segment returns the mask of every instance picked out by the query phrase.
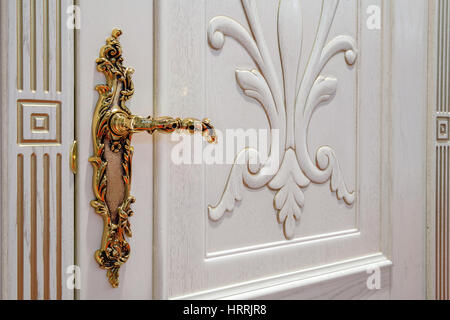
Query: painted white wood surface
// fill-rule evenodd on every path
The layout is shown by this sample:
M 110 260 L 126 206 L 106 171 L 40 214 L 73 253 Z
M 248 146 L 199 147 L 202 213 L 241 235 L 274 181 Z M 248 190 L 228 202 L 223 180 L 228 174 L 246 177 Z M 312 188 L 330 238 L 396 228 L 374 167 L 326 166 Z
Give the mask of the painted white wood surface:
M 136 214 L 131 219 L 133 233 L 131 258 L 120 270 L 120 289 L 112 289 L 92 256 L 99 245 L 103 223 L 90 206 L 92 170 L 87 160 L 92 153 L 90 123 L 97 96 L 94 87 L 105 80 L 94 68 L 98 52 L 114 26 L 122 28 L 125 65 L 136 69 L 134 80 L 137 91 L 129 106 L 135 114 L 210 117 L 217 128 L 269 128 L 262 106 L 243 94 L 247 84 L 235 76 L 236 68 L 247 70 L 260 68 L 238 42 L 227 36 L 219 52 L 210 46 L 207 33 L 210 20 L 222 14 L 236 20 L 248 29 L 247 19 L 240 1 L 158 0 L 154 11 L 152 1 L 134 1 L 132 6 L 119 1 L 80 1 L 82 27 L 77 33 L 77 127 L 79 146 L 79 173 L 77 179 L 76 262 L 81 268 L 81 288 L 76 294 L 82 299 L 220 298 L 267 299 L 344 298 L 425 298 L 426 135 L 428 2 L 423 0 L 369 1 L 340 1 L 328 39 L 347 33 L 356 40 L 357 56 L 354 65 L 345 61 L 342 52 L 334 57 L 324 69 L 324 74 L 339 80 L 335 97 L 317 109 L 311 120 L 308 145 L 312 158 L 317 147 L 328 145 L 334 148 L 349 191 L 355 190 L 355 203 L 349 205 L 337 200 L 327 181 L 314 181 L 304 190 L 305 198 L 300 219 L 291 218 L 287 233 L 272 201 L 276 190 L 243 188 L 243 199 L 215 223 L 208 215 L 208 205 L 218 205 L 232 165 L 174 165 L 169 158 L 175 143 L 167 136 L 158 136 L 154 147 L 150 136 L 134 135 L 133 192 L 137 200 L 133 207 Z M 72 179 L 67 164 L 69 144 L 73 136 L 71 112 L 62 112 L 62 120 L 69 124 L 62 133 L 62 144 L 57 147 L 20 147 L 15 145 L 17 116 L 17 99 L 61 100 L 57 94 L 42 92 L 43 68 L 38 64 L 36 78 L 37 92 L 16 92 L 16 78 L 12 72 L 4 85 L 8 86 L 8 103 L 3 104 L 3 146 L 9 147 L 2 176 L 13 187 L 3 191 L 2 241 L 3 245 L 2 283 L 3 297 L 17 297 L 16 274 L 17 153 L 24 153 L 24 203 L 29 206 L 30 154 L 36 153 L 38 229 L 42 226 L 44 154 L 50 155 L 50 181 L 54 181 L 53 148 L 62 154 L 64 214 L 71 211 Z M 294 44 L 294 48 L 278 50 L 277 30 L 299 22 L 292 16 L 298 8 L 294 6 L 282 21 L 278 21 L 277 1 L 255 2 L 261 26 L 252 36 L 264 35 L 267 47 L 264 54 L 274 61 L 271 72 L 281 85 L 271 95 L 284 96 L 283 78 L 290 87 L 295 76 L 283 69 L 280 57 L 295 67 L 298 57 L 303 75 L 315 37 L 321 10 L 320 1 L 302 0 L 302 52 L 293 32 L 284 40 Z M 63 270 L 73 257 L 72 225 L 64 219 Z M 366 26 L 368 5 L 378 5 L 382 10 L 382 30 L 368 30 Z M 15 21 L 9 18 L 9 60 L 1 69 L 16 70 Z M 367 290 L 368 270 L 375 267 L 381 270 L 382 290 Z M 64 82 L 71 86 L 70 51 L 63 55 Z M 28 27 L 24 26 L 24 70 L 29 70 L 29 55 Z M 43 298 L 43 266 L 38 263 L 38 297 Z M 30 251 L 30 221 L 26 218 L 24 252 Z M 24 288 L 30 281 L 29 255 L 24 260 Z M 63 47 L 72 51 L 70 32 L 65 29 Z M 15 17 L 16 6 L 2 1 L 2 9 L 7 8 L 10 17 Z M 62 93 L 63 105 L 70 105 L 71 91 Z M 42 233 L 37 233 L 37 252 L 43 251 Z M 39 42 L 36 47 L 37 60 L 42 60 L 45 55 Z M 49 56 L 51 74 L 55 69 L 55 57 Z M 42 12 L 37 10 L 37 25 L 43 21 Z M 54 212 L 55 199 L 51 196 L 50 214 Z M 24 0 L 24 12 L 29 12 L 29 0 Z M 289 147 L 296 141 L 292 136 L 286 141 Z M 36 8 L 42 8 L 44 1 L 36 0 Z M 56 79 L 50 75 L 50 86 L 54 88 Z M 53 39 L 54 26 L 49 24 L 49 33 Z M 31 83 L 25 71 L 23 84 Z M 36 39 L 42 39 L 42 32 L 37 28 Z M 64 291 L 64 298 L 71 298 L 71 291 Z M 30 298 L 30 290 L 24 290 L 24 298 Z M 292 117 L 292 109 L 287 108 L 286 117 Z M 292 125 L 286 124 L 286 132 L 292 131 Z M 23 215 L 30 216 L 27 206 Z M 153 76 L 156 81 L 153 95 Z M 153 58 L 153 40 L 156 45 Z
M 1 50 L 7 46 L 8 37 L 2 37 L 2 33 L 0 33 L 0 71 L 3 75 L 8 69 L 7 64 L 8 64 L 7 59 L 7 50 Z M 7 30 L 7 15 L 6 6 L 4 2 L 0 2 L 0 30 Z M 0 221 L 0 238 L 2 243 L 6 241 L 7 237 L 3 235 L 7 233 L 4 230 L 4 224 L 3 217 Z M 3 295 L 3 261 L 0 264 L 0 299 Z M 4 77 L 0 77 L 0 88 L 1 92 L 7 92 L 7 81 L 4 81 Z M 2 177 L 0 185 L 0 203 L 3 203 L 3 200 L 6 195 L 4 195 L 3 179 Z M 0 159 L 0 176 L 3 177 L 6 171 L 3 165 L 3 155 Z M 4 94 L 0 94 L 0 103 L 2 106 L 5 105 L 7 98 Z M 0 131 L 3 136 L 6 129 L 2 121 L 0 121 Z M 3 246 L 0 246 L 0 253 L 2 257 L 5 251 Z M 0 149 L 3 150 L 4 141 L 0 138 Z M 4 110 L 1 108 L 0 110 Z
M 327 41 L 338 35 L 347 34 L 356 39 L 357 57 L 354 68 L 345 62 L 342 53 L 335 56 L 323 70 L 324 75 L 338 78 L 336 97 L 316 110 L 311 121 L 308 144 L 311 153 L 322 145 L 330 145 L 335 149 L 346 183 L 356 192 L 354 205 L 339 202 L 324 180 L 318 179 L 306 189 L 304 206 L 299 221 L 291 220 L 289 232 L 277 220 L 273 201 L 276 190 L 253 188 L 244 187 L 238 205 L 227 205 L 229 211 L 212 216 L 221 220 L 215 222 L 208 218 L 208 205 L 217 206 L 232 165 L 175 165 L 169 158 L 175 142 L 166 136 L 158 136 L 155 141 L 155 281 L 155 298 L 214 298 L 237 297 L 245 298 L 282 297 L 370 297 L 370 291 L 362 285 L 363 271 L 374 265 L 373 256 L 382 269 L 384 289 L 377 298 L 424 298 L 425 290 L 426 115 L 427 85 L 427 1 L 416 0 L 413 5 L 410 1 L 340 1 Z M 316 32 L 321 11 L 321 1 L 300 1 L 303 15 L 303 52 L 291 50 L 292 55 L 283 56 L 283 49 L 279 50 L 277 36 L 278 2 L 241 1 L 196 1 L 195 5 L 182 1 L 156 1 L 155 60 L 155 114 L 160 115 L 209 117 L 220 131 L 230 128 L 269 128 L 266 116 L 260 104 L 246 97 L 242 90 L 248 86 L 234 70 L 258 70 L 268 82 L 273 96 L 284 94 L 272 84 L 283 77 L 288 80 L 296 77 L 283 73 L 280 56 L 294 66 L 299 58 L 301 76 L 315 39 L 320 38 L 322 29 Z M 225 21 L 219 21 L 226 36 L 223 44 L 221 34 L 213 34 L 212 49 L 206 35 L 211 19 L 218 16 L 226 16 L 239 22 L 241 26 Z M 366 26 L 369 4 L 381 8 L 382 30 L 369 30 Z M 346 281 L 340 278 L 340 274 L 361 288 L 354 292 L 342 290 L 333 295 L 333 286 Z M 262 25 L 253 27 L 250 37 L 242 36 L 236 41 L 230 37 L 250 28 L 248 21 L 257 16 Z M 273 67 L 260 64 L 251 37 L 256 40 L 265 64 L 272 58 Z M 255 16 L 249 17 L 243 8 L 256 4 Z M 331 283 L 328 287 L 321 282 L 326 279 Z M 317 271 L 314 278 L 308 270 Z
M 77 31 L 77 55 L 78 59 L 77 70 L 78 83 L 77 90 L 77 134 L 79 154 L 79 171 L 77 177 L 77 205 L 76 222 L 77 230 L 76 241 L 77 245 L 76 260 L 81 269 L 81 287 L 76 296 L 81 299 L 152 299 L 152 254 L 153 220 L 152 209 L 153 181 L 152 176 L 153 138 L 146 134 L 134 135 L 132 143 L 135 149 L 133 160 L 133 172 L 131 193 L 137 200 L 133 207 L 134 215 L 130 220 L 133 237 L 129 239 L 131 250 L 130 259 L 120 268 L 120 287 L 113 289 L 107 280 L 105 270 L 100 269 L 94 258 L 94 253 L 100 246 L 103 227 L 103 221 L 89 204 L 93 200 L 92 183 L 92 167 L 88 160 L 92 153 L 91 123 L 95 105 L 97 101 L 97 93 L 94 89 L 97 84 L 105 83 L 104 76 L 96 70 L 95 61 L 98 57 L 99 51 L 111 33 L 112 29 L 118 27 L 124 31 L 120 39 L 123 49 L 124 65 L 135 69 L 134 77 L 135 93 L 128 106 L 133 113 L 144 116 L 152 115 L 153 93 L 153 1 L 142 0 L 129 2 L 104 0 L 94 1 L 80 0 L 79 4 L 82 16 L 81 29 Z
M 68 164 L 70 147 L 74 137 L 74 90 L 73 31 L 67 28 L 64 20 L 66 8 L 73 2 L 64 0 L 24 0 L 20 1 L 2 1 L 2 14 L 7 12 L 7 19 L 2 21 L 2 53 L 7 52 L 7 61 L 2 60 L 2 76 L 7 75 L 3 80 L 2 103 L 2 161 L 2 185 L 7 187 L 3 189 L 2 206 L 2 290 L 4 299 L 73 299 L 73 291 L 66 286 L 65 269 L 74 264 L 74 180 Z M 57 230 L 61 230 L 61 239 L 57 235 Z M 22 215 L 22 222 L 17 218 Z
M 391 295 L 392 299 L 403 298 L 419 299 L 425 297 L 425 284 L 426 274 L 424 257 L 425 253 L 426 197 L 426 130 L 427 92 L 428 8 L 427 1 L 403 1 L 392 1 L 393 30 L 392 37 L 392 58 L 391 62 L 392 72 L 391 86 L 392 146 L 392 163 L 391 168 L 392 176 L 391 199 L 392 229 L 392 254 L 394 265 L 392 272 L 392 290 Z

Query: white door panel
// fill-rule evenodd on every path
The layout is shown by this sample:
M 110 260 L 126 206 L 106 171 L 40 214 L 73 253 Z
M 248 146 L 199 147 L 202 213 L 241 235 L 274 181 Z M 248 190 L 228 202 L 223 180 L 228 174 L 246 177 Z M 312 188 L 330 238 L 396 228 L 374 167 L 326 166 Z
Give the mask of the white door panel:
M 323 280 L 325 274 L 337 284 L 341 274 L 353 274 L 354 280 L 363 290 L 354 294 L 354 298 L 405 293 L 402 289 L 403 277 L 398 274 L 398 290 L 391 291 L 392 284 L 384 274 L 390 273 L 392 239 L 392 231 L 405 242 L 414 235 L 389 222 L 401 223 L 400 202 L 383 188 L 391 188 L 390 174 L 399 175 L 394 186 L 413 188 L 413 192 L 424 192 L 425 185 L 412 187 L 406 178 L 423 176 L 423 144 L 415 144 L 401 152 L 392 146 L 405 142 L 390 118 L 405 108 L 417 108 L 418 119 L 426 103 L 426 84 L 409 78 L 420 98 L 407 102 L 404 91 L 409 85 L 397 78 L 397 109 L 392 112 L 389 87 L 391 70 L 402 78 L 401 65 L 411 64 L 418 68 L 409 71 L 426 76 L 426 45 L 419 46 L 415 39 L 403 40 L 401 51 L 418 46 L 419 51 L 407 61 L 397 55 L 396 44 L 389 42 L 406 30 L 392 32 L 390 17 L 394 13 L 397 24 L 402 22 L 399 10 L 405 3 L 393 5 L 382 1 L 324 1 L 284 1 L 245 1 L 197 1 L 195 6 L 182 1 L 158 1 L 156 8 L 156 109 L 159 115 L 209 117 L 222 133 L 227 129 L 280 129 L 282 139 L 280 157 L 284 162 L 272 178 L 252 176 L 244 166 L 225 164 L 204 165 L 198 164 L 176 165 L 170 159 L 175 142 L 168 137 L 156 138 L 155 175 L 156 291 L 157 298 L 208 298 L 315 297 Z M 426 37 L 426 4 L 418 0 L 409 10 L 409 18 L 417 16 L 416 33 Z M 379 266 L 388 289 L 383 293 L 368 289 L 364 282 L 370 276 L 365 272 Z M 410 228 L 423 236 L 424 196 L 415 210 L 411 210 Z M 423 274 L 421 282 L 412 282 L 408 297 L 423 297 Z M 373 9 L 379 9 L 381 26 L 369 27 L 367 21 Z M 411 280 L 424 272 L 424 260 L 418 257 L 416 272 L 404 276 Z M 419 125 L 417 135 L 424 134 L 425 123 L 411 118 L 407 125 Z M 420 156 L 410 167 L 396 158 Z M 307 98 L 316 94 L 321 104 L 310 106 Z M 400 263 L 412 263 L 399 250 L 396 254 Z M 419 245 L 411 249 L 422 258 L 425 247 Z M 401 169 L 418 170 L 414 175 L 407 175 Z M 394 59 L 399 60 L 399 69 L 391 69 Z M 332 169 L 327 176 L 319 171 Z M 242 148 L 234 151 L 232 159 Z
M 448 113 L 446 91 L 449 65 L 446 61 L 448 5 L 444 0 L 134 0 L 30 0 L 0 1 L 1 12 L 2 194 L 1 236 L 2 240 L 1 298 L 68 299 L 417 299 L 428 297 L 448 298 Z M 209 119 L 218 131 L 218 144 L 208 145 L 201 135 L 134 134 L 131 144 L 134 148 L 131 185 L 132 209 L 129 259 L 120 267 L 118 288 L 112 287 L 93 255 L 101 246 L 104 221 L 93 209 L 93 169 L 88 159 L 93 156 L 92 120 L 98 96 L 95 86 L 105 84 L 105 76 L 96 69 L 99 52 L 114 28 L 120 28 L 123 65 L 136 70 L 132 76 L 135 91 L 127 106 L 133 115 Z M 75 138 L 78 146 L 76 177 L 70 170 L 70 147 Z M 66 286 L 72 264 L 76 266 L 76 291 Z M 127 184 L 126 167 L 115 176 Z M 122 186 L 107 180 L 109 191 Z M 255 148 L 260 152 L 259 163 L 249 163 L 256 155 Z M 74 12 L 76 30 L 70 28 Z

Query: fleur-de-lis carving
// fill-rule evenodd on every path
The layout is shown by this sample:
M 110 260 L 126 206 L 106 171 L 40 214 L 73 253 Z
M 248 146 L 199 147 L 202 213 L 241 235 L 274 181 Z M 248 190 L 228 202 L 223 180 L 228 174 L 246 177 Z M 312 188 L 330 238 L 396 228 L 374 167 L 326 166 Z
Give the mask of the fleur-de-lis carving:
M 237 156 L 221 199 L 215 207 L 209 206 L 209 217 L 213 220 L 220 220 L 226 212 L 234 209 L 235 201 L 242 200 L 242 193 L 244 184 L 253 189 L 259 189 L 266 186 L 277 191 L 273 205 L 278 212 L 278 222 L 283 223 L 285 238 L 292 239 L 295 234 L 295 220 L 300 218 L 305 199 L 302 189 L 312 183 L 322 184 L 329 181 L 332 192 L 336 192 L 337 198 L 342 199 L 349 205 L 354 203 L 356 193 L 348 191 L 334 150 L 328 146 L 321 146 L 316 152 L 314 161 L 309 152 L 307 144 L 307 136 L 311 118 L 317 106 L 334 98 L 338 83 L 336 78 L 322 74 L 324 68 L 330 59 L 338 53 L 343 53 L 347 65 L 354 65 L 357 58 L 357 51 L 355 41 L 350 35 L 340 35 L 327 42 L 329 32 L 340 0 L 322 0 L 322 11 L 315 39 L 306 68 L 302 74 L 299 67 L 302 51 L 303 29 L 302 10 L 300 0 L 280 0 L 278 10 L 278 40 L 282 72 L 281 78 L 277 73 L 265 39 L 257 11 L 255 0 L 241 0 L 249 25 L 249 30 L 232 18 L 221 16 L 215 17 L 209 21 L 208 42 L 213 49 L 219 50 L 223 48 L 226 37 L 232 37 L 246 50 L 256 64 L 256 68 L 248 70 L 236 69 L 236 78 L 245 95 L 256 100 L 264 109 L 271 129 L 279 129 L 281 144 L 272 143 L 267 159 L 251 166 L 248 160 L 254 157 L 258 159 L 256 150 L 249 148 L 242 150 Z M 271 165 L 274 154 L 279 159 L 281 164 L 275 173 L 269 174 L 264 169 Z M 280 145 L 276 150 L 272 145 Z

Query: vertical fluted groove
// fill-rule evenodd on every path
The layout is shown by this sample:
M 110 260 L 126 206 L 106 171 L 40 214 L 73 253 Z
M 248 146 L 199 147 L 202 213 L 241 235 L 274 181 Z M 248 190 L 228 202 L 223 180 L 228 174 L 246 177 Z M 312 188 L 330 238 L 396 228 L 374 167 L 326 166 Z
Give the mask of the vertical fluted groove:
M 43 173 L 44 175 L 43 180 L 44 202 L 44 219 L 43 242 L 44 240 L 43 249 L 44 275 L 44 299 L 49 301 L 50 297 L 50 159 L 48 154 L 45 154 L 43 158 Z
M 442 29 L 443 27 L 442 46 L 442 61 L 443 59 L 442 68 L 443 75 L 442 78 L 442 96 L 443 96 L 441 108 L 441 112 L 447 112 L 448 97 L 446 93 L 447 92 L 448 76 L 448 47 L 447 34 L 448 36 L 448 13 L 447 15 L 448 7 L 448 1 L 444 1 L 444 4 L 442 12 L 444 16 Z
M 439 247 L 440 243 L 439 234 L 440 230 L 439 221 L 439 204 L 440 200 L 439 187 L 439 175 L 440 177 L 439 170 L 439 151 L 440 147 L 436 147 L 436 165 L 435 194 L 436 199 L 435 202 L 436 211 L 435 209 L 435 285 L 435 295 L 437 300 L 439 296 L 440 275 L 439 270 L 440 263 L 439 256 Z
M 449 165 L 449 161 L 450 149 L 447 145 L 446 149 L 447 153 L 447 159 L 446 163 L 447 169 L 447 175 L 445 181 L 447 181 L 447 189 L 445 193 L 445 197 L 447 205 L 446 204 L 446 209 L 447 209 L 445 213 L 446 218 L 445 237 L 445 242 L 447 245 L 446 257 L 447 257 L 446 261 L 446 265 L 447 281 L 445 287 L 446 288 L 445 293 L 446 299 L 449 299 L 449 285 L 450 281 L 449 276 L 450 278 L 449 271 L 449 217 L 450 211 L 449 206 L 449 202 L 450 194 L 449 189 L 450 189 L 448 184 L 450 180 Z
M 446 67 L 445 71 L 446 75 L 446 85 L 445 89 L 446 95 L 446 100 L 445 111 L 448 112 L 450 111 L 449 106 L 450 84 L 450 65 L 449 61 L 450 57 L 450 30 L 449 32 L 450 24 L 450 10 L 449 1 L 446 1 L 447 8 L 446 13 L 446 26 L 445 30 L 446 38 L 445 36 L 446 48 Z
M 450 299 L 449 289 L 450 285 L 450 244 L 449 240 L 450 210 L 450 167 L 449 163 L 450 157 L 450 150 L 449 141 L 437 138 L 436 147 L 436 179 L 435 183 L 436 193 L 435 226 L 435 298 L 441 300 L 446 300 Z M 437 20 L 438 25 L 437 36 L 437 73 L 436 78 L 437 82 L 436 91 L 436 119 L 444 119 L 450 116 L 449 112 L 450 92 L 450 20 L 450 8 L 448 0 L 438 0 L 438 7 Z
M 16 42 L 17 48 L 16 46 L 17 54 L 17 91 L 23 91 L 23 0 L 17 0 L 16 3 Z
M 24 250 L 23 241 L 24 237 L 23 228 L 23 220 L 24 198 L 24 183 L 23 170 L 24 172 L 23 163 L 23 155 L 19 154 L 17 157 L 17 300 L 23 300 L 23 270 L 24 258 L 23 254 Z
M 449 184 L 450 180 L 450 166 L 449 162 L 450 158 L 450 150 L 449 146 L 436 146 L 436 211 L 435 226 L 436 240 L 435 275 L 436 287 L 435 289 L 436 299 L 443 300 L 447 300 L 450 298 L 449 293 L 449 281 L 450 283 L 449 264 L 450 261 L 449 256 L 449 232 L 450 196 L 450 188 Z
M 42 25 L 43 31 L 43 86 L 45 92 L 49 92 L 50 88 L 50 77 L 49 75 L 50 71 L 49 48 L 49 0 L 43 0 L 43 27 Z
M 62 29 L 61 22 L 61 0 L 56 0 L 56 55 L 56 91 L 60 93 L 62 90 L 62 72 L 61 41 L 61 27 Z
M 446 192 L 448 183 L 446 178 L 447 176 L 447 164 L 448 160 L 447 155 L 447 149 L 445 146 L 443 149 L 443 164 L 442 162 L 443 170 L 443 184 L 442 188 L 443 198 L 443 251 L 443 290 L 443 299 L 447 299 L 446 290 L 446 285 L 448 280 L 447 275 L 447 253 L 446 255 L 448 245 L 445 240 L 446 240 L 446 236 L 447 214 L 446 216 L 447 208 L 447 203 Z
M 30 0 L 30 87 L 31 91 L 35 92 L 37 87 L 36 82 L 36 0 Z
M 442 147 L 439 147 L 439 280 L 440 278 L 439 285 L 439 297 L 441 300 L 442 294 L 442 281 L 441 283 L 442 275 L 442 172 L 442 165 L 441 167 L 442 161 Z
M 31 155 L 30 180 L 30 193 L 31 197 L 30 201 L 31 223 L 31 237 L 30 268 L 30 279 L 31 277 L 30 291 L 31 295 L 30 296 L 32 300 L 36 300 L 38 297 L 38 288 L 37 265 L 37 169 L 36 167 L 37 163 L 36 159 L 36 155 L 34 153 Z
M 436 108 L 436 112 L 440 112 L 440 108 L 442 104 L 441 101 L 441 94 L 442 90 L 441 87 L 442 83 L 441 79 L 442 73 L 441 74 L 442 63 L 441 58 L 442 60 L 442 55 L 441 57 L 442 51 L 441 49 L 442 45 L 442 10 L 442 2 L 438 0 L 438 12 L 437 16 L 438 20 L 438 27 L 437 34 L 438 32 L 437 41 L 437 77 Z
M 57 282 L 56 280 L 57 288 L 56 288 L 57 292 L 56 296 L 58 300 L 62 300 L 62 155 L 58 153 L 57 157 L 56 170 L 56 216 L 57 232 L 56 239 L 57 243 L 56 250 L 56 272 Z

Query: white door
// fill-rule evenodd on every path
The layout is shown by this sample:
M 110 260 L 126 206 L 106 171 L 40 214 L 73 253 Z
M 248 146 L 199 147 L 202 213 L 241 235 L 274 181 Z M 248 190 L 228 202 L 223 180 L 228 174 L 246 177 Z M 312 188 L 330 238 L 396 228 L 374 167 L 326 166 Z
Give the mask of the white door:
M 79 171 L 77 178 L 77 262 L 82 272 L 80 298 L 425 298 L 425 198 L 427 71 L 427 37 L 428 7 L 426 1 L 337 1 L 259 1 L 251 0 L 171 1 L 137 1 L 133 4 L 80 1 L 82 25 L 78 33 L 78 114 Z M 105 83 L 105 76 L 94 68 L 100 48 L 115 26 L 124 32 L 119 38 L 125 65 L 136 70 L 132 77 L 136 91 L 127 106 L 134 115 L 209 118 L 218 131 L 218 144 L 210 146 L 198 135 L 186 136 L 134 134 L 132 142 L 135 148 L 132 171 L 131 193 L 136 199 L 131 218 L 130 258 L 120 267 L 118 288 L 113 288 L 93 257 L 100 243 L 104 223 L 89 205 L 92 198 L 92 169 L 87 160 L 94 154 L 90 125 L 98 95 L 93 89 L 96 85 Z M 261 162 L 247 166 L 253 154 L 255 136 Z M 110 181 L 109 191 L 119 186 Z
M 446 297 L 438 288 L 448 288 L 440 279 L 449 279 L 445 238 L 448 234 L 448 181 L 445 158 L 436 163 L 435 146 L 448 148 L 444 131 L 436 143 L 436 120 L 448 128 L 448 113 L 435 112 L 435 88 L 447 77 L 440 69 L 446 32 L 436 19 L 443 1 L 407 0 L 132 0 L 60 1 L 52 0 L 1 1 L 2 47 L 8 45 L 8 56 L 2 53 L 2 67 L 10 71 L 1 83 L 8 93 L 1 98 L 7 121 L 2 120 L 2 186 L 9 185 L 2 193 L 2 293 L 7 298 L 73 298 L 73 290 L 64 283 L 75 272 L 75 299 L 368 299 L 425 298 L 427 286 L 431 297 Z M 133 133 L 122 128 L 141 131 L 153 124 L 147 117 L 209 118 L 217 131 L 217 144 L 208 144 L 200 134 L 190 135 Z M 69 168 L 70 147 L 76 138 L 78 148 L 75 180 Z M 190 127 L 198 122 L 160 120 L 158 131 L 171 131 L 167 124 Z M 52 134 L 52 120 L 61 127 L 61 140 L 49 143 L 43 133 Z M 426 233 L 427 211 L 440 219 L 427 221 L 439 234 Z M 435 237 L 439 238 L 439 252 L 434 253 Z M 434 204 L 435 185 L 441 198 Z
M 73 30 L 66 27 L 66 9 L 70 9 L 73 1 L 63 0 L 17 0 L 19 1 L 0 1 L 1 77 L 2 172 L 1 225 L 2 252 L 1 256 L 2 275 L 1 286 L 3 299 L 73 299 L 73 290 L 66 286 L 66 271 L 74 270 L 74 176 L 69 165 L 70 152 L 74 137 L 74 47 Z

